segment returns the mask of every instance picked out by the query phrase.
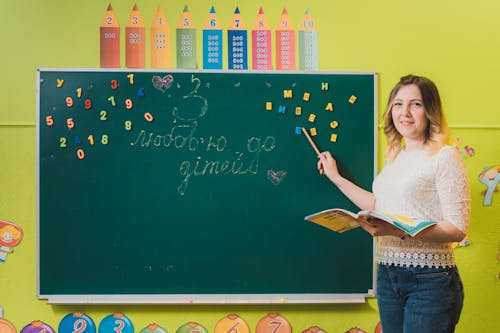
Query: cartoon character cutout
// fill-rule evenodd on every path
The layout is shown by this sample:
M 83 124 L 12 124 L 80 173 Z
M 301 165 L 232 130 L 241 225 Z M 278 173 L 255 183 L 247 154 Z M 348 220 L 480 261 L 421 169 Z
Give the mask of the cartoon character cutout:
M 488 167 L 483 170 L 478 177 L 478 180 L 485 185 L 486 185 L 487 189 L 482 193 L 484 193 L 483 202 L 483 206 L 491 206 L 494 192 L 498 192 L 497 187 L 500 180 L 500 164 L 494 166 Z
M 17 225 L 13 223 L 1 220 L 0 221 L 0 262 L 2 263 L 6 261 L 7 254 L 12 253 L 13 251 L 13 247 L 17 246 L 22 239 L 23 235 L 22 229 Z

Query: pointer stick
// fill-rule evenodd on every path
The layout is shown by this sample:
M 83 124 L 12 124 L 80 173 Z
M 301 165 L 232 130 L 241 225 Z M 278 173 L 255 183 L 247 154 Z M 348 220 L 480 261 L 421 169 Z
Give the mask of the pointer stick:
M 302 131 L 308 140 L 312 147 L 314 149 L 318 156 L 318 158 L 321 153 L 316 145 L 309 134 L 307 130 L 303 127 L 302 126 Z

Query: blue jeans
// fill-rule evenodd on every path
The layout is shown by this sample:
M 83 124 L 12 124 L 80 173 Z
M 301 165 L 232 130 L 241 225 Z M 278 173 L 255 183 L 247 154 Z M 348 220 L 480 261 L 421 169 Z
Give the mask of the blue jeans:
M 463 304 L 464 295 L 462 282 L 456 267 L 439 268 L 419 267 L 406 267 L 378 264 L 377 299 L 383 333 L 444 333 L 453 332 L 459 319 Z

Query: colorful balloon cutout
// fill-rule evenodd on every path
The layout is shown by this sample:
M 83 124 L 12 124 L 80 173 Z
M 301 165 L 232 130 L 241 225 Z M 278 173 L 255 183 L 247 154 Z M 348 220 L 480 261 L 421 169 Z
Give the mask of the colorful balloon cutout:
M 96 333 L 96 327 L 94 321 L 88 316 L 81 312 L 74 312 L 66 315 L 60 322 L 58 328 L 58 333 Z
M 21 329 L 20 333 L 55 333 L 55 330 L 50 326 L 42 321 L 38 320 L 36 320 L 27 325 L 22 329 Z
M 199 324 L 195 322 L 189 322 L 181 326 L 177 329 L 176 333 L 208 333 L 208 331 L 206 328 Z
M 214 333 L 250 333 L 250 329 L 248 325 L 245 320 L 240 317 L 236 314 L 230 314 L 225 317 L 220 319 L 216 324 L 214 329 Z
M 317 326 L 313 326 L 308 328 L 305 330 L 301 332 L 303 333 L 327 333 L 324 330 Z
M 5 319 L 1 318 L 0 319 L 0 333 L 17 333 L 17 331 L 14 325 L 9 321 Z
M 169 333 L 164 328 L 154 323 L 153 323 L 151 324 L 150 324 L 141 330 L 139 333 Z
M 283 317 L 276 313 L 268 313 L 265 317 L 261 318 L 257 324 L 256 329 L 256 333 L 291 333 L 292 331 L 290 323 Z
M 121 313 L 115 313 L 109 315 L 102 319 L 99 325 L 98 329 L 98 333 L 134 333 L 134 328 L 132 323 L 128 317 Z

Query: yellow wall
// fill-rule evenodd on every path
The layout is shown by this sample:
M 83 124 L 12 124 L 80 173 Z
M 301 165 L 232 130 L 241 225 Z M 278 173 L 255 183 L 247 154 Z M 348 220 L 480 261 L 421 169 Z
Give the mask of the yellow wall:
M 297 27 L 306 8 L 310 8 L 319 28 L 320 70 L 375 71 L 379 73 L 379 109 L 383 109 L 389 90 L 399 77 L 410 72 L 428 76 L 434 80 L 440 89 L 454 137 L 475 149 L 476 155 L 466 159 L 472 186 L 473 209 L 470 233 L 472 246 L 456 250 L 466 290 L 465 308 L 457 332 L 493 332 L 500 327 L 499 307 L 500 281 L 494 278 L 500 271 L 500 263 L 497 259 L 500 251 L 500 193 L 495 194 L 492 207 L 483 207 L 481 193 L 485 187 L 476 178 L 485 166 L 500 164 L 500 20 L 500 2 L 492 0 L 393 0 L 375 1 L 369 0 L 327 1 L 289 1 L 286 8 Z M 2 1 L 0 62 L 2 69 L 0 78 L 0 218 L 21 225 L 25 234 L 22 242 L 0 267 L 0 306 L 4 307 L 5 315 L 19 330 L 34 319 L 41 319 L 56 328 L 63 315 L 77 310 L 88 313 L 97 323 L 109 313 L 122 311 L 132 319 L 137 331 L 154 321 L 172 333 L 185 322 L 196 321 L 211 330 L 219 318 L 233 312 L 245 318 L 253 330 L 259 318 L 270 312 L 279 312 L 291 321 L 295 333 L 315 324 L 330 333 L 343 332 L 355 325 L 372 332 L 378 320 L 376 303 L 373 299 L 362 305 L 264 305 L 170 306 L 166 305 L 128 306 L 119 305 L 77 306 L 52 306 L 36 298 L 35 143 L 35 123 L 36 69 L 40 67 L 73 67 L 94 68 L 99 66 L 99 49 L 98 28 L 109 0 L 64 1 L 50 0 Z M 235 6 L 239 6 L 247 27 L 251 27 L 261 3 L 272 28 L 276 28 L 283 2 L 264 1 L 257 4 L 253 1 L 207 1 L 193 0 L 187 2 L 198 28 L 202 27 L 211 4 L 215 6 L 221 21 L 228 24 Z M 137 0 L 138 6 L 148 27 L 158 4 L 162 5 L 173 31 L 185 3 Z M 125 24 L 135 1 L 116 0 L 112 3 L 121 26 Z M 201 50 L 201 32 L 197 40 Z M 385 144 L 381 136 L 380 147 Z

